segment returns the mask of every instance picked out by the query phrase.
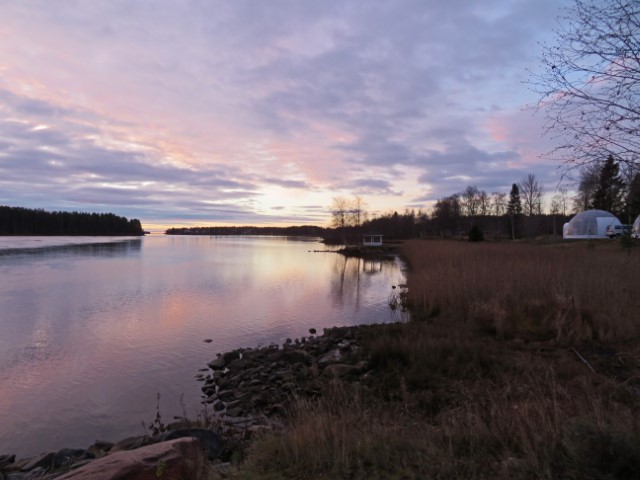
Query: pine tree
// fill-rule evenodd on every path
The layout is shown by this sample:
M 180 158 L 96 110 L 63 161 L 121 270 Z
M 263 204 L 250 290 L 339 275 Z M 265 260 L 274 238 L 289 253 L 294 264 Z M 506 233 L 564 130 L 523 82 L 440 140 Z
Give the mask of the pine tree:
M 627 222 L 632 223 L 639 214 L 640 216 L 640 173 L 636 173 L 630 183 L 627 194 L 625 208 L 627 216 Z
M 594 194 L 591 207 L 595 209 L 608 211 L 618 216 L 623 212 L 623 193 L 624 183 L 620 175 L 619 164 L 615 160 L 611 154 L 604 163 L 600 172 L 599 180 L 597 188 Z
M 510 195 L 509 202 L 507 208 L 507 214 L 512 216 L 515 215 L 520 215 L 522 212 L 522 206 L 519 189 L 518 185 L 514 183 L 511 190 Z
M 519 218 L 522 213 L 522 206 L 519 189 L 518 185 L 514 183 L 510 192 L 510 196 L 507 208 L 507 213 L 510 218 L 511 230 L 511 234 L 512 240 L 516 239 L 519 228 L 517 228 L 520 222 Z

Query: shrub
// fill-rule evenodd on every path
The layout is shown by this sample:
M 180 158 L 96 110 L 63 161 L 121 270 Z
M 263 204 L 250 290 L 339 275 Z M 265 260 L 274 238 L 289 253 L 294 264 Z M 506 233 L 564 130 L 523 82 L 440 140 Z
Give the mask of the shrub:
M 468 237 L 469 241 L 474 242 L 479 242 L 484 240 L 484 234 L 480 227 L 477 225 L 473 225 L 468 234 Z

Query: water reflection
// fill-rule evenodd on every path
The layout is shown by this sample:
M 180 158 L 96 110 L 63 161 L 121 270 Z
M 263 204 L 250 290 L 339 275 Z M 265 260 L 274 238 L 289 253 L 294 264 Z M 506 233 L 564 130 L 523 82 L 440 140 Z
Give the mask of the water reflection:
M 310 242 L 279 238 L 179 237 L 154 236 L 110 244 L 77 245 L 7 253 L 0 255 L 0 431 L 0 451 L 26 455 L 63 446 L 85 447 L 98 438 L 113 440 L 140 433 L 140 421 L 152 419 L 157 393 L 162 393 L 164 416 L 182 415 L 181 396 L 190 415 L 200 406 L 199 385 L 192 376 L 219 352 L 239 347 L 282 342 L 288 337 L 307 336 L 308 329 L 394 320 L 388 306 L 388 295 L 401 276 L 400 263 L 348 258 L 335 253 L 314 253 Z
M 385 265 L 396 273 L 398 269 L 395 258 L 372 259 L 368 258 L 350 257 L 342 255 L 337 255 L 333 264 L 333 271 L 334 275 L 331 276 L 331 294 L 333 305 L 338 306 L 343 306 L 346 304 L 352 304 L 357 311 L 361 307 L 362 301 L 361 293 L 363 290 L 367 291 L 371 286 L 370 278 L 372 275 L 383 274 Z M 393 284 L 389 284 L 390 289 Z
M 24 248 L 11 248 L 13 247 L 0 248 L 0 261 L 5 260 L 9 257 L 14 258 L 17 256 L 27 256 L 35 258 L 54 255 L 67 256 L 84 256 L 107 257 L 136 254 L 141 250 L 142 241 L 139 237 L 134 239 L 118 240 L 96 240 L 90 243 L 54 245 L 32 246 Z M 31 245 L 38 245 L 35 242 Z

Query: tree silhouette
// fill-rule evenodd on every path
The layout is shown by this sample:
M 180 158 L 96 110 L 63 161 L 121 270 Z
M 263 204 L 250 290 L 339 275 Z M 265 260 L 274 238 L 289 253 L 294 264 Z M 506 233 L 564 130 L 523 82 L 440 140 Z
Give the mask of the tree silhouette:
M 592 208 L 596 209 L 605 210 L 615 214 L 620 215 L 623 210 L 623 191 L 624 183 L 620 175 L 618 162 L 610 155 L 602 166 L 599 177 L 598 185 L 593 195 Z
M 140 235 L 144 233 L 139 220 L 122 217 L 109 213 L 55 212 L 49 212 L 39 209 L 30 209 L 18 207 L 0 206 L 0 235 Z
M 559 158 L 567 165 L 584 165 L 613 154 L 624 163 L 637 164 L 640 157 L 640 49 L 640 3 L 636 0 L 576 0 L 564 18 L 564 26 L 556 31 L 556 44 L 542 46 L 542 74 L 532 74 L 529 82 L 540 97 L 538 106 L 547 113 L 546 132 L 560 143 L 551 153 Z
M 520 197 L 519 189 L 518 185 L 514 183 L 511 188 L 509 201 L 507 207 L 507 214 L 509 215 L 511 227 L 511 237 L 513 241 L 518 234 L 519 218 L 522 213 L 522 205 Z

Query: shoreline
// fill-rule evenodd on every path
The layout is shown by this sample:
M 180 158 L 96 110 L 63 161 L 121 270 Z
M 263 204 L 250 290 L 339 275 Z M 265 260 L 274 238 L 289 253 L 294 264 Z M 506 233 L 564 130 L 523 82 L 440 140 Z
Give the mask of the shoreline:
M 86 466 L 94 461 L 116 453 L 130 451 L 192 435 L 196 435 L 218 444 L 214 451 L 209 452 L 208 459 L 214 469 L 225 469 L 230 465 L 237 448 L 245 448 L 251 437 L 284 428 L 283 420 L 290 402 L 295 398 L 318 398 L 332 380 L 363 379 L 370 370 L 368 364 L 357 359 L 363 332 L 385 324 L 361 325 L 325 328 L 319 336 L 313 328 L 309 336 L 293 340 L 289 339 L 282 345 L 252 348 L 241 348 L 218 354 L 208 364 L 207 373 L 196 374 L 196 380 L 202 382 L 202 410 L 195 419 L 184 418 L 165 424 L 158 409 L 154 422 L 146 426 L 150 434 L 127 437 L 114 442 L 98 440 L 86 448 L 62 448 L 20 458 L 10 453 L 0 452 L 0 477 L 15 480 L 30 479 L 34 475 L 58 476 Z

